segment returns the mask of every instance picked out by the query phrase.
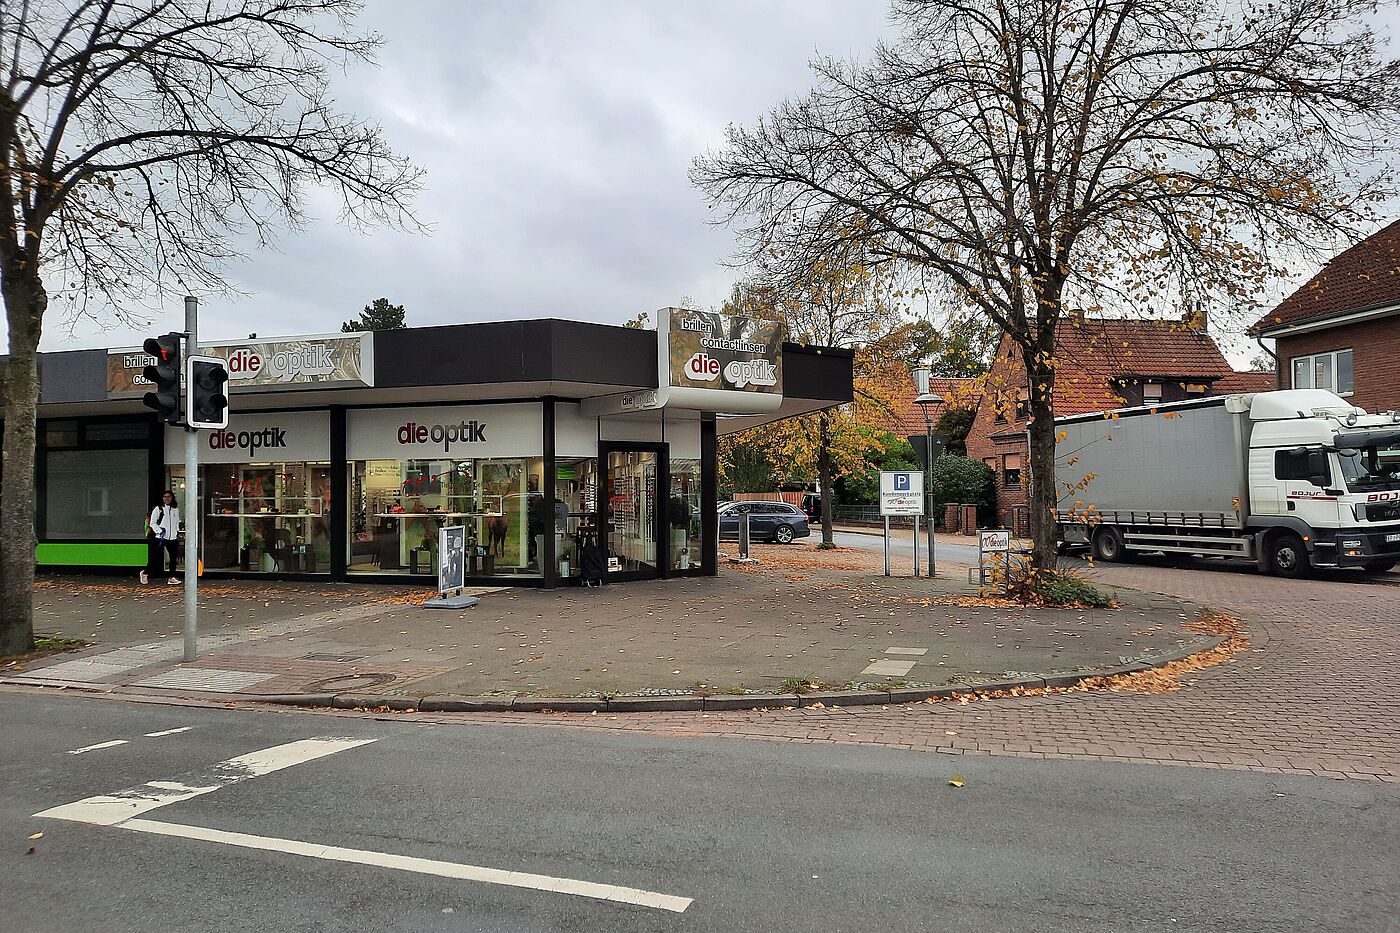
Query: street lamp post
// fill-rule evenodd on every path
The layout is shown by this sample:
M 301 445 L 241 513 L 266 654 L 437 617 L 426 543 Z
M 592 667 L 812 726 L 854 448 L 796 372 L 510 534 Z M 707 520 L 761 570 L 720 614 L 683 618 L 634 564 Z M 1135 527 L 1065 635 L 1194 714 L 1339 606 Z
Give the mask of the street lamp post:
M 919 393 L 914 402 L 923 410 L 926 426 L 925 464 L 926 468 L 925 482 L 926 518 L 928 545 L 928 577 L 935 577 L 935 538 L 933 506 L 933 490 L 934 450 L 933 427 L 931 416 L 931 407 L 943 403 L 944 399 L 930 391 L 931 369 L 922 365 L 913 369 L 916 386 Z

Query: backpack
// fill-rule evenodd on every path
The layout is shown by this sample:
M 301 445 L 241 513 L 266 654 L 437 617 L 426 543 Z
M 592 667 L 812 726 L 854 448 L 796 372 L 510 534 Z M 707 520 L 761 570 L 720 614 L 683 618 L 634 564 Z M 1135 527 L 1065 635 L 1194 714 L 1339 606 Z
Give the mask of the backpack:
M 584 540 L 580 553 L 580 575 L 584 586 L 598 586 L 602 584 L 606 574 L 606 560 L 596 538 L 592 535 L 588 535 Z

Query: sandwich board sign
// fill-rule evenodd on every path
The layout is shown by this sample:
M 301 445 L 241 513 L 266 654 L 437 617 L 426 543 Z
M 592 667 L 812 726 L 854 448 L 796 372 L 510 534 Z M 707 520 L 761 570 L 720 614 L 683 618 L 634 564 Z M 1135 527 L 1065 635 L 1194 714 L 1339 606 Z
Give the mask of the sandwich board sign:
M 880 507 L 882 516 L 922 516 L 924 512 L 924 473 L 920 471 L 883 471 L 880 475 Z

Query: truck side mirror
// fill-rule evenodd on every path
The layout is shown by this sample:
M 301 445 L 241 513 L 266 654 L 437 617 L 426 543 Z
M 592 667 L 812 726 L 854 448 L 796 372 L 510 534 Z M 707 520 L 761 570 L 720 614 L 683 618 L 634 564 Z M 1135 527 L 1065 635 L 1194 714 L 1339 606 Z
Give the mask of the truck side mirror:
M 1331 481 L 1331 471 L 1328 456 L 1324 450 L 1308 450 L 1307 461 L 1307 471 L 1311 485 L 1327 488 Z

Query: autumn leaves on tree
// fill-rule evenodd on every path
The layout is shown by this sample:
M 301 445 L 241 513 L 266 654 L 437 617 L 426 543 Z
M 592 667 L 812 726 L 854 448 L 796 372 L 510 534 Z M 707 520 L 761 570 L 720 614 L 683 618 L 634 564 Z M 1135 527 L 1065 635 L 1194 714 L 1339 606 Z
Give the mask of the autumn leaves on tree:
M 1283 256 L 1317 254 L 1370 221 L 1372 205 L 1396 193 L 1386 162 L 1400 115 L 1400 66 L 1382 57 L 1379 39 L 1363 22 L 1372 4 L 1355 0 L 1297 0 L 1240 6 L 1211 0 L 1033 0 L 1012 4 L 982 0 L 897 0 L 891 5 L 899 36 L 861 64 L 815 60 L 816 87 L 807 96 L 781 103 L 753 126 L 729 128 L 725 147 L 696 159 L 691 176 L 744 238 L 746 257 L 769 269 L 803 270 L 854 254 L 868 267 L 914 269 L 952 300 L 990 321 L 1010 339 L 1028 375 L 1032 530 L 1037 568 L 1054 567 L 1056 329 L 1074 311 L 1119 316 L 1171 316 L 1206 308 L 1253 317 L 1265 283 L 1286 271 Z

